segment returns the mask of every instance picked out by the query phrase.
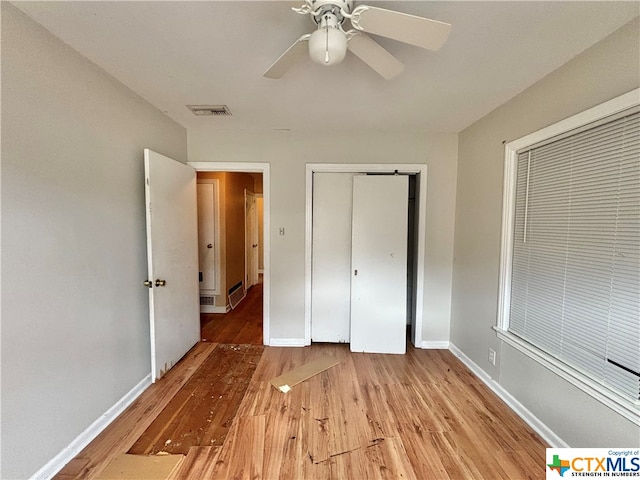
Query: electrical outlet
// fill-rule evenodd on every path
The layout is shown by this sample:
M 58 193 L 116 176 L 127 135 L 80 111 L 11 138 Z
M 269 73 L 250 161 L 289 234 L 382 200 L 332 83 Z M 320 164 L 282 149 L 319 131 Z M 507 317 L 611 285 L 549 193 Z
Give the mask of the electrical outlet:
M 495 366 L 496 362 L 496 351 L 490 348 L 489 349 L 489 354 L 488 359 L 491 364 Z

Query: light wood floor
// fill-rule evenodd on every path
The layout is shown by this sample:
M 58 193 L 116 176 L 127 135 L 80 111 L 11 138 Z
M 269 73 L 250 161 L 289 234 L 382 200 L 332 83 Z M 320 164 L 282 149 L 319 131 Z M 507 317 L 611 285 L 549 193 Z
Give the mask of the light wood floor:
M 350 354 L 347 345 L 316 344 L 306 348 L 266 348 L 222 446 L 191 448 L 174 479 L 341 479 L 510 479 L 545 478 L 545 443 L 448 351 L 410 349 L 406 355 Z M 133 406 L 135 414 L 125 414 L 106 430 L 122 432 L 117 434 L 106 431 L 95 441 L 76 459 L 75 472 L 68 470 L 57 478 L 94 478 L 114 456 L 127 451 L 149 424 L 148 416 L 159 415 L 157 403 L 163 399 L 146 392 Z M 268 384 L 271 378 L 323 355 L 331 355 L 341 359 L 340 364 L 296 386 L 285 395 Z M 177 384 L 170 388 L 155 384 L 166 394 L 175 395 L 184 374 L 213 344 L 201 343 L 161 381 Z

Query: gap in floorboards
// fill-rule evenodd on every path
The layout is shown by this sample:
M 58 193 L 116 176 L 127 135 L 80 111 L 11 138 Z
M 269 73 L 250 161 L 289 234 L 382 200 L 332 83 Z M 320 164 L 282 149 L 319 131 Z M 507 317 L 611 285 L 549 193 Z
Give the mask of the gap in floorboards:
M 171 454 L 187 454 L 191 447 L 214 446 L 222 445 L 265 347 L 260 345 L 219 344 L 190 379 L 180 390 L 131 448 L 127 453 L 142 455 L 152 455 L 164 452 Z

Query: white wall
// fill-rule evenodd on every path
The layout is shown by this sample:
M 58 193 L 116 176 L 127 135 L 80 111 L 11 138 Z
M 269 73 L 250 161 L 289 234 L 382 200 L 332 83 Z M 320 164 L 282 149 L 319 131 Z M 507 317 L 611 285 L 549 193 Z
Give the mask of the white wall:
M 2 375 L 2 478 L 20 479 L 31 476 L 150 373 L 150 363 L 147 291 L 141 284 L 146 274 L 146 257 L 142 150 L 145 146 L 182 161 L 186 160 L 186 131 L 6 2 L 2 2 Z
M 305 211 L 305 163 L 416 163 L 428 165 L 427 217 L 424 304 L 423 340 L 445 342 L 449 340 L 449 330 L 456 178 L 457 134 L 440 134 L 381 132 L 355 132 L 318 133 L 290 131 L 256 132 L 228 132 L 205 126 L 198 129 L 190 129 L 188 135 L 189 162 L 267 162 L 271 164 L 271 232 L 264 232 L 271 235 L 271 339 L 304 339 Z M 280 227 L 285 227 L 286 235 L 281 237 L 278 233 Z
M 637 19 L 575 58 L 507 103 L 461 132 L 459 146 L 451 341 L 567 443 L 576 447 L 620 447 L 624 445 L 639 445 L 640 431 L 636 426 L 507 345 L 501 345 L 492 328 L 496 323 L 497 314 L 504 143 L 511 141 L 638 87 L 640 83 L 640 45 L 638 41 L 639 24 Z M 494 368 L 487 360 L 489 347 L 498 351 L 498 364 Z

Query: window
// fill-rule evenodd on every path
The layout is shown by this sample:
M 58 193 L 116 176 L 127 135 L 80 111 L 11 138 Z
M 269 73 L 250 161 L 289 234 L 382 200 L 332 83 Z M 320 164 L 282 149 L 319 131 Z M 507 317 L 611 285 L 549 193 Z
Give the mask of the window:
M 638 408 L 640 404 L 640 123 L 639 92 L 635 91 L 589 111 L 507 145 L 505 169 L 505 199 L 503 217 L 503 247 L 500 310 L 498 332 L 501 338 L 533 357 L 571 377 L 573 383 L 599 398 L 606 397 L 608 403 L 638 423 Z

